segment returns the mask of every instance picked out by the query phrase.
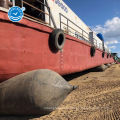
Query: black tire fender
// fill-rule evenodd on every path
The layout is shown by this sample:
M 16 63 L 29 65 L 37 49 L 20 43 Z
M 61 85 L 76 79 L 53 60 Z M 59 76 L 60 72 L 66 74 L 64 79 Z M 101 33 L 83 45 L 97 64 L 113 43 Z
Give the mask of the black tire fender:
M 94 57 L 95 55 L 96 50 L 95 46 L 92 46 L 90 50 L 91 57 Z
M 65 44 L 65 35 L 63 30 L 59 29 L 55 29 L 55 31 L 54 29 L 50 35 L 50 41 L 52 45 L 53 49 L 59 50 L 63 49 L 63 48 Z
M 103 52 L 102 55 L 103 59 L 105 55 L 105 52 Z

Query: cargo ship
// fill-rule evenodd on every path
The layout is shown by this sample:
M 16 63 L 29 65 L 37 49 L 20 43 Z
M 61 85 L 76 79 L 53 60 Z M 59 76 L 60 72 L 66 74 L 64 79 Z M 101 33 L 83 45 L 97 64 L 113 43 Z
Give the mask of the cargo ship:
M 86 70 L 91 68 L 98 67 L 103 70 L 110 66 L 114 61 L 113 57 L 109 48 L 105 45 L 103 37 L 100 33 L 96 35 L 66 4 L 61 0 L 0 0 L 0 115 L 44 115 L 48 114 L 57 108 L 71 91 L 77 88 L 77 86 L 72 86 L 65 81 L 62 76 L 63 75 L 69 74 Z M 9 19 L 8 15 L 9 9 L 13 6 L 17 6 L 21 8 L 25 7 L 24 16 L 21 21 L 17 22 L 13 22 Z
M 0 82 L 1 82 L 22 73 L 38 69 L 49 69 L 54 71 L 60 74 L 60 75 L 64 75 L 82 71 L 91 68 L 102 65 L 102 64 L 106 64 L 114 62 L 110 49 L 105 45 L 104 41 L 97 36 L 65 3 L 61 0 L 11 0 L 9 1 L 5 0 L 1 0 L 0 3 L 0 61 Z M 10 5 L 22 7 L 24 6 L 26 9 L 24 12 L 24 18 L 18 23 L 10 21 L 8 17 L 8 10 L 10 7 Z

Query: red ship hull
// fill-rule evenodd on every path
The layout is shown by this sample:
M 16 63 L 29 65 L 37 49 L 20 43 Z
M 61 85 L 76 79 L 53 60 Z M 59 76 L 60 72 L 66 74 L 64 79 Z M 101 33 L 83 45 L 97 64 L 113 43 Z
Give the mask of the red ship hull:
M 68 35 L 66 35 L 66 40 L 65 45 L 63 49 L 63 51 L 59 51 L 56 53 L 52 52 L 49 47 L 49 36 L 53 29 L 49 27 L 42 24 L 31 21 L 24 18 L 18 23 L 14 23 L 9 20 L 6 12 L 0 11 L 0 82 L 1 82 L 17 75 L 25 72 L 34 70 L 39 69 L 49 69 L 54 71 L 62 75 L 78 72 L 104 64 L 106 64 L 114 62 L 113 58 L 109 56 L 107 59 L 107 53 L 105 53 L 105 57 L 103 59 L 102 57 L 102 53 L 103 51 L 99 49 L 96 49 L 95 57 L 91 57 L 90 53 L 91 45 L 83 41 Z

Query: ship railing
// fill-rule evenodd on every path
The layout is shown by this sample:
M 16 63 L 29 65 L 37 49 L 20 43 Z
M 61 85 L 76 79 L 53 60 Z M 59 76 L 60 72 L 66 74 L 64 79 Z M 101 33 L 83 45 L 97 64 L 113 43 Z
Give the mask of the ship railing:
M 65 16 L 64 15 L 60 13 L 60 28 L 63 29 L 64 29 L 65 33 L 66 33 L 75 37 L 82 40 L 87 42 L 91 44 L 92 44 L 90 41 L 89 34 L 77 25 Z M 67 23 L 65 23 L 62 21 L 62 17 L 64 17 L 65 18 Z M 70 26 L 72 25 L 70 25 L 71 23 L 74 27 L 74 28 Z M 64 25 L 64 27 L 61 26 Z M 92 39 L 92 36 L 91 37 Z
M 92 37 L 94 36 L 92 36 L 88 33 L 85 31 L 80 27 L 73 22 L 65 16 L 64 15 L 60 13 L 60 29 L 63 29 L 65 32 L 66 33 L 81 40 L 86 41 L 86 42 L 91 44 L 98 48 L 103 50 L 103 47 L 101 43 L 99 44 L 98 45 L 97 40 Z M 63 21 L 63 20 L 67 22 L 66 23 L 64 22 Z M 75 27 L 70 27 L 73 26 Z M 94 42 L 91 42 L 92 41 Z
M 109 49 L 107 48 L 105 48 L 105 52 L 109 53 Z
M 96 47 L 98 47 L 97 44 L 97 40 L 93 38 L 95 48 Z
M 103 50 L 103 45 L 101 43 L 97 44 L 97 40 L 95 38 L 94 41 L 94 46 L 102 50 Z
M 103 50 L 103 46 L 100 42 L 99 45 L 99 49 Z
M 47 8 L 48 12 L 48 13 L 40 9 L 29 3 L 24 0 L 23 1 L 23 6 L 26 5 L 27 5 L 33 9 L 34 9 L 40 12 L 41 14 L 46 15 L 49 17 L 49 23 L 45 22 L 46 21 L 39 18 L 33 16 L 24 12 L 24 16 L 28 17 L 35 20 L 39 22 L 41 22 L 45 24 L 47 24 L 51 26 L 51 22 L 50 9 L 47 5 L 38 0 L 36 1 L 42 4 L 43 6 Z

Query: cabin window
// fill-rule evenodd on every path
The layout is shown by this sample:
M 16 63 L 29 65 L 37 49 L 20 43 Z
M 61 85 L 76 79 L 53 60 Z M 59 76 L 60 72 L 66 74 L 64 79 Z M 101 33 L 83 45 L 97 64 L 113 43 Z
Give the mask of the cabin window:
M 22 0 L 15 0 L 14 3 L 15 1 L 15 6 L 19 6 L 21 9 L 23 6 Z
M 44 10 L 45 12 L 44 7 L 45 9 L 44 5 L 45 7 L 44 2 L 44 0 L 24 0 L 23 5 L 23 6 L 27 9 L 23 12 L 28 15 L 25 16 L 29 15 L 29 17 L 32 16 L 30 17 L 34 19 L 35 18 L 39 19 L 43 21 L 45 21 L 45 15 Z
M 13 6 L 19 6 L 20 8 L 25 7 L 26 10 L 24 12 L 25 14 L 24 15 L 32 19 L 39 20 L 37 21 L 41 20 L 41 22 L 44 21 L 45 23 L 45 6 L 46 6 L 44 2 L 44 0 L 8 0 L 13 3 Z
M 23 5 L 22 1 L 24 0 L 8 0 L 13 3 L 13 6 L 18 6 L 22 8 L 23 6 Z

